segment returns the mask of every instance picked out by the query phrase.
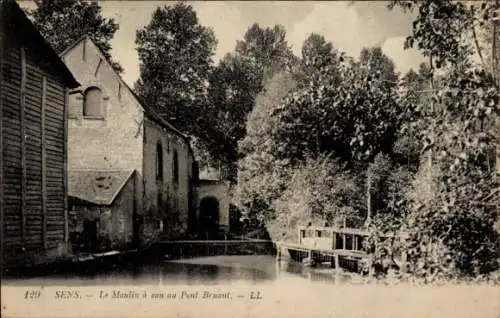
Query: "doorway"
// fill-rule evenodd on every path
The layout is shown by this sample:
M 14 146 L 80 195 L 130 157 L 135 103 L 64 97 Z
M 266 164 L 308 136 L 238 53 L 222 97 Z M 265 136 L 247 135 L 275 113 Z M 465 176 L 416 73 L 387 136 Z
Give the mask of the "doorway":
M 219 218 L 220 214 L 219 209 L 219 201 L 214 197 L 206 197 L 201 200 L 200 205 L 200 232 L 205 238 L 210 239 L 216 239 L 219 229 Z
M 84 220 L 83 224 L 84 236 L 84 247 L 85 251 L 90 252 L 96 251 L 98 248 L 98 225 L 99 219 L 95 219 L 93 220 Z

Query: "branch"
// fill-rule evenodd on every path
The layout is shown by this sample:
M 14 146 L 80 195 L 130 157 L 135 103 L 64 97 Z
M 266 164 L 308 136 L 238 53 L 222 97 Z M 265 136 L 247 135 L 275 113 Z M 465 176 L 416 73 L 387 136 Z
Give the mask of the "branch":
M 478 55 L 479 55 L 483 67 L 486 67 L 486 65 L 483 58 L 481 48 L 478 41 L 474 23 L 474 20 L 472 23 L 472 30 L 474 41 Z M 474 17 L 474 9 L 475 8 L 471 7 L 471 12 Z

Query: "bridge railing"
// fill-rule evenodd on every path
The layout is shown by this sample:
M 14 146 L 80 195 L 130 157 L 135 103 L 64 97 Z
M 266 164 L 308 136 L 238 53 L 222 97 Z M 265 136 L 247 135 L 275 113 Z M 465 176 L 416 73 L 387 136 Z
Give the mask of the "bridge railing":
M 359 251 L 363 251 L 363 241 L 371 234 L 368 230 L 356 228 L 338 227 L 305 226 L 304 226 L 298 226 L 298 232 L 299 244 L 311 247 L 315 247 L 325 249 L 342 250 Z M 392 238 L 391 234 L 384 234 L 382 238 Z

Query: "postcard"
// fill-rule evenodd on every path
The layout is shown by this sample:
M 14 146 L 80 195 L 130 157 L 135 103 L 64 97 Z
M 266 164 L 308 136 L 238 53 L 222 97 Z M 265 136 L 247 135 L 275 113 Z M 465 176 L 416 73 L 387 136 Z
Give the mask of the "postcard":
M 99 318 L 126 317 L 440 317 L 498 317 L 500 273 L 498 251 L 500 224 L 498 216 L 500 159 L 498 148 L 500 68 L 500 1 L 220 1 L 0 0 L 0 201 L 1 317 L 88 317 Z

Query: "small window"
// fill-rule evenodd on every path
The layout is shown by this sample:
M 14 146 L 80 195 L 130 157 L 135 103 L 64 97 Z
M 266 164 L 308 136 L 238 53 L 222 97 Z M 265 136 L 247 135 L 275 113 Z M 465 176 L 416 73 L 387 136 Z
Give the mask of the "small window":
M 173 162 L 173 172 L 174 182 L 177 184 L 179 180 L 179 175 L 178 158 L 178 154 L 176 150 L 174 151 Z
M 157 200 L 156 205 L 157 203 L 157 208 L 160 209 L 163 207 L 163 203 L 162 194 L 163 193 L 159 192 L 157 194 Z
M 156 147 L 156 179 L 161 181 L 162 179 L 163 181 L 163 156 L 162 145 L 160 141 L 158 141 Z
M 102 118 L 103 115 L 101 107 L 102 101 L 102 92 L 99 88 L 95 87 L 90 87 L 85 91 L 84 96 L 83 114 L 85 117 Z
M 317 238 L 322 237 L 322 231 L 321 230 L 317 230 L 316 233 L 317 235 L 315 236 L 319 237 Z

